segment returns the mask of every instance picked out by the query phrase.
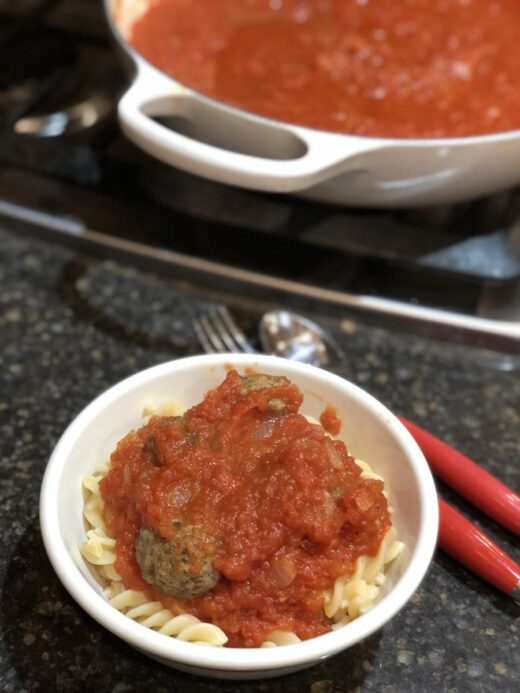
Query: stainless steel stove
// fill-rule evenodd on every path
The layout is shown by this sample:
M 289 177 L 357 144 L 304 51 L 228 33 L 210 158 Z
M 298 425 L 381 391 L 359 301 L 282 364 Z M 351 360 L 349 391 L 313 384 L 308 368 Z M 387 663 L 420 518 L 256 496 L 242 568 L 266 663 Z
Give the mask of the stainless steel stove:
M 101 2 L 78 0 L 0 0 L 0 215 L 19 230 L 130 261 L 208 285 L 268 297 L 271 301 L 343 315 L 362 315 L 364 319 L 520 355 L 520 190 L 508 190 L 496 196 L 460 205 L 424 209 L 372 210 L 325 206 L 292 197 L 255 193 L 209 182 L 168 167 L 140 152 L 121 135 L 116 116 L 117 100 L 131 80 L 106 28 Z

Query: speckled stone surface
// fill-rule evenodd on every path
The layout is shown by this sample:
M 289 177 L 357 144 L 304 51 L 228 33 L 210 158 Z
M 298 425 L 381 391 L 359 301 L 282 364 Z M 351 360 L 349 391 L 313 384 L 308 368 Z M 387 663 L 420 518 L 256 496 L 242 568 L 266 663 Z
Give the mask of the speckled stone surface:
M 193 677 L 162 666 L 136 652 L 94 622 L 70 598 L 51 569 L 42 544 L 38 520 L 39 487 L 49 453 L 67 424 L 91 399 L 118 380 L 146 366 L 200 351 L 189 320 L 209 304 L 195 287 L 114 264 L 83 257 L 70 250 L 0 231 L 0 574 L 1 594 L 0 691 L 15 691 L 195 691 L 275 691 L 321 693 L 368 691 L 391 693 L 433 691 L 520 691 L 519 610 L 509 599 L 470 574 L 445 555 L 438 553 L 424 582 L 407 607 L 382 630 L 364 642 L 318 666 L 287 677 L 255 682 L 221 682 Z M 348 353 L 348 362 L 335 370 L 370 391 L 390 407 L 423 424 L 516 488 L 520 487 L 520 374 L 491 367 L 481 353 L 345 321 L 321 320 L 333 332 Z M 520 561 L 520 552 L 509 534 L 441 486 L 442 492 Z M 232 296 L 227 299 L 247 326 L 255 319 Z

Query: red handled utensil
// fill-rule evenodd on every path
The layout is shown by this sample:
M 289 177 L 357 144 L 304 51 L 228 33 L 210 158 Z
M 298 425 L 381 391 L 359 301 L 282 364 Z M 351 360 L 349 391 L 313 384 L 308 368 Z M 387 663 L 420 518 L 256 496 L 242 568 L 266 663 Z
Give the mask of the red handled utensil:
M 426 458 L 432 470 L 438 477 L 476 507 L 516 534 L 520 535 L 520 496 L 511 489 L 470 459 L 416 424 L 411 422 L 403 417 L 399 416 L 400 420 L 410 432 L 418 444 Z
M 482 531 L 443 499 L 439 499 L 439 529 L 438 544 L 440 548 L 478 575 L 520 603 L 520 566 Z
M 516 534 L 520 534 L 520 496 L 470 459 L 419 426 L 400 416 L 399 418 L 417 442 L 434 473 L 448 485 L 485 513 Z M 520 603 L 520 566 L 482 531 L 444 500 L 439 499 L 439 547 L 475 573 Z

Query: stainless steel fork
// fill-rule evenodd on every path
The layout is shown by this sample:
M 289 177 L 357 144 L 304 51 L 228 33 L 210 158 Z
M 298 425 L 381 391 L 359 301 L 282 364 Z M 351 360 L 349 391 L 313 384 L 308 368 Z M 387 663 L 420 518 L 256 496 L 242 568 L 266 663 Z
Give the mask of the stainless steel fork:
M 209 353 L 224 353 L 228 352 L 237 353 L 244 353 L 257 354 L 257 350 L 252 347 L 244 333 L 238 326 L 232 317 L 225 305 L 220 304 L 210 310 L 207 314 L 195 318 L 192 322 L 193 327 L 204 352 Z

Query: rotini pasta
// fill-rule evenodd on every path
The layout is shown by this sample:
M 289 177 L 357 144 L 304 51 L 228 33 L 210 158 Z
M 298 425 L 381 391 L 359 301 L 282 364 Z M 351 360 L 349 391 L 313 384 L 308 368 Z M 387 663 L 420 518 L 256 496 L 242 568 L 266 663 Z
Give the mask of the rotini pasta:
M 299 637 L 295 634 L 289 631 L 275 630 L 270 633 L 267 638 L 261 646 L 263 648 L 275 647 L 288 645 L 297 643 L 301 641 Z
M 145 627 L 151 628 L 167 636 L 175 637 L 180 640 L 215 647 L 223 646 L 227 641 L 227 637 L 223 631 L 215 625 L 202 622 L 194 616 L 189 614 L 174 615 L 169 609 L 164 608 L 160 601 L 150 601 L 143 592 L 132 590 L 117 590 L 116 594 L 109 599 L 109 603 L 128 617 L 138 622 Z
M 175 614 L 159 601 L 151 601 L 144 592 L 125 588 L 114 566 L 116 541 L 108 533 L 103 514 L 104 502 L 99 489 L 99 480 L 109 472 L 109 464 L 104 464 L 83 479 L 84 497 L 84 516 L 87 526 L 87 539 L 80 549 L 85 560 L 92 566 L 97 577 L 104 586 L 104 595 L 112 606 L 145 627 L 151 628 L 162 634 L 182 640 L 211 647 L 222 647 L 228 639 L 224 631 L 214 624 L 202 622 L 193 615 L 182 613 Z M 385 536 L 375 556 L 362 556 L 357 559 L 355 573 L 338 577 L 332 587 L 323 594 L 325 615 L 333 621 L 333 629 L 340 627 L 361 615 L 372 607 L 385 580 L 384 570 L 387 565 L 396 558 L 403 548 L 402 542 L 397 541 L 395 528 L 391 527 Z M 300 642 L 298 636 L 291 631 L 273 630 L 260 647 L 265 648 L 283 646 Z M 170 404 L 158 409 L 149 404 L 145 408 L 142 416 L 148 420 L 153 413 L 167 415 L 179 414 L 183 411 L 179 406 Z M 365 461 L 355 460 L 362 470 L 362 478 L 382 480 Z M 319 423 L 310 417 L 306 417 L 313 423 Z
M 115 540 L 107 535 L 103 515 L 104 503 L 99 491 L 99 481 L 108 471 L 108 466 L 104 466 L 96 475 L 90 475 L 84 478 L 83 484 L 87 497 L 84 507 L 84 516 L 91 529 L 87 530 L 87 540 L 80 548 L 83 557 L 92 565 L 96 567 L 98 573 L 108 585 L 103 592 L 112 606 L 142 625 L 156 630 L 161 633 L 181 640 L 214 647 L 224 646 L 228 638 L 222 630 L 213 624 L 203 623 L 194 616 L 187 614 L 175 615 L 159 601 L 152 601 L 141 591 L 125 589 L 117 572 L 113 566 L 115 559 Z
M 357 559 L 355 572 L 351 575 L 338 577 L 331 590 L 327 590 L 324 594 L 324 614 L 335 622 L 333 628 L 347 623 L 367 611 L 372 607 L 381 587 L 385 580 L 384 568 L 399 555 L 404 546 L 401 542 L 395 540 L 396 533 L 395 528 L 391 527 L 385 536 L 375 557 L 363 556 Z

